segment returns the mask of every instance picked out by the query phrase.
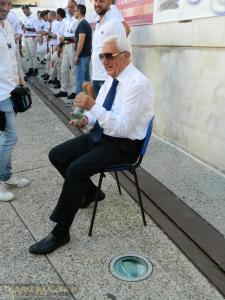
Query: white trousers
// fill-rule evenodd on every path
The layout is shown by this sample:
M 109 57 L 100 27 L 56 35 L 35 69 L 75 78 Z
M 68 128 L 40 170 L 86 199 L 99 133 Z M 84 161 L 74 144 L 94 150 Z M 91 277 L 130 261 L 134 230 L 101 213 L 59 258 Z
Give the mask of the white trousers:
M 75 85 L 76 81 L 75 76 L 75 66 L 73 63 L 73 61 L 75 53 L 74 44 L 65 44 L 63 48 L 62 60 L 61 69 L 61 91 L 66 92 L 75 92 Z
M 53 80 L 56 78 L 60 81 L 61 81 L 61 67 L 62 57 L 61 57 L 62 55 L 61 54 L 59 58 L 58 55 L 58 53 L 55 51 L 51 56 L 51 62 L 52 68 L 50 70 L 50 78 L 48 79 Z
M 30 37 L 25 37 L 24 40 L 25 49 L 26 53 L 27 59 L 29 59 L 29 68 L 33 68 L 36 69 L 37 67 L 36 48 L 37 50 L 36 38 Z

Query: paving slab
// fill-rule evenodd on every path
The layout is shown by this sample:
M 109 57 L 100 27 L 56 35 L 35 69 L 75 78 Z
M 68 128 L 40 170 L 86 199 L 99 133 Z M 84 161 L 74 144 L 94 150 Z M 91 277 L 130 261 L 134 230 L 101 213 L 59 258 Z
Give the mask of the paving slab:
M 0 202 L 0 237 L 1 235 L 0 244 L 0 299 L 17 299 L 24 297 L 33 296 L 35 292 L 40 295 L 44 293 L 44 290 L 47 286 L 52 287 L 52 293 L 57 289 L 63 289 L 68 297 L 68 290 L 49 262 L 46 257 L 43 257 L 38 260 L 34 260 L 32 255 L 27 250 L 30 244 L 35 241 L 29 231 L 17 215 L 11 204 Z
M 22 190 L 15 190 L 16 199 L 11 204 L 11 215 L 16 211 L 24 227 L 18 230 L 21 235 L 28 230 L 27 235 L 31 237 L 27 241 L 24 237 L 14 236 L 27 259 L 24 266 L 29 262 L 38 268 L 31 278 L 24 279 L 23 283 L 30 284 L 44 282 L 51 287 L 58 275 L 72 292 L 75 299 L 84 300 L 94 299 L 98 300 L 105 299 L 129 300 L 170 299 L 224 299 L 217 290 L 212 286 L 153 222 L 148 216 L 147 220 L 148 226 L 143 227 L 138 205 L 123 191 L 123 196 L 119 196 L 114 179 L 110 175 L 105 178 L 103 189 L 107 195 L 105 201 L 100 202 L 92 237 L 87 236 L 93 206 L 87 209 L 80 210 L 71 229 L 71 243 L 59 249 L 46 257 L 32 256 L 25 251 L 33 241 L 32 236 L 37 240 L 45 236 L 53 228 L 48 218 L 58 198 L 63 182 L 61 177 L 48 161 L 47 154 L 51 147 L 71 137 L 71 133 L 64 125 L 36 96 L 33 108 L 26 115 L 26 122 L 22 114 L 18 118 L 18 127 L 20 134 L 20 141 L 14 154 L 14 168 L 19 175 L 31 179 L 31 185 Z M 115 278 L 110 274 L 108 266 L 113 257 L 127 253 L 134 253 L 145 256 L 153 262 L 153 275 L 146 280 L 136 283 L 126 283 Z M 44 263 L 49 267 L 53 265 L 53 274 L 46 280 L 47 273 L 41 270 Z M 10 267 L 20 274 L 22 266 L 11 261 Z M 9 276 L 4 268 L 2 276 Z M 3 253 L 5 258 L 8 254 L 8 248 Z M 4 205 L 6 211 L 9 204 Z M 14 276 L 10 282 L 14 282 Z M 29 130 L 23 128 L 28 126 Z M 36 134 L 31 136 L 31 132 Z
M 17 122 L 19 129 L 19 141 L 16 147 L 15 155 L 13 157 L 14 160 L 13 167 L 15 167 L 16 173 L 22 171 L 28 168 L 30 169 L 37 168 L 44 166 L 48 163 L 48 153 L 51 148 L 55 146 L 56 141 L 60 143 L 70 138 L 74 137 L 70 131 L 64 126 L 61 126 L 61 122 L 56 115 L 53 114 L 46 106 L 43 111 L 43 103 L 33 92 L 32 94 L 33 103 L 31 109 L 23 113 L 17 114 Z
M 153 136 L 149 147 L 142 163 L 142 167 L 158 180 L 181 199 L 194 210 L 203 218 L 225 236 L 225 228 L 224 224 L 225 214 L 225 176 L 217 171 L 173 146 L 173 145 L 163 141 L 155 136 Z

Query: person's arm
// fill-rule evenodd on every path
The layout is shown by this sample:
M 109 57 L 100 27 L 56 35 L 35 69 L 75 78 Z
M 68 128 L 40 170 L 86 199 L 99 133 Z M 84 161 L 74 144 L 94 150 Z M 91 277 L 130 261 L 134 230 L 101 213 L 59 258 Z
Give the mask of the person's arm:
M 127 22 L 125 21 L 122 22 L 122 23 L 124 27 L 126 32 L 126 36 L 128 37 L 129 33 L 130 35 L 131 30 Z
M 81 52 L 84 46 L 86 35 L 85 33 L 79 33 L 78 44 L 77 42 L 77 47 L 74 60 L 74 64 L 77 64 L 78 59 Z
M 107 135 L 119 137 L 126 137 L 135 127 L 140 122 L 141 118 L 144 118 L 149 112 L 152 108 L 152 90 L 147 90 L 144 85 L 139 85 L 129 89 L 122 97 L 117 103 L 118 103 L 115 108 L 108 111 L 102 106 L 102 103 L 94 102 L 90 99 L 91 97 L 86 95 L 86 99 L 84 96 L 76 101 L 76 105 L 85 109 L 97 119 L 98 119 L 99 125 L 104 129 L 104 133 Z

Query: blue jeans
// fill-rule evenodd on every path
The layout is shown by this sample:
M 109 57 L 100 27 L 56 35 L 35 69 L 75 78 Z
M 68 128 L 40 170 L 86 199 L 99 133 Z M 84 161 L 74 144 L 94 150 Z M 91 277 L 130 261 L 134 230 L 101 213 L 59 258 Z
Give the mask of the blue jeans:
M 101 81 L 93 80 L 93 86 L 96 99 L 97 98 L 99 91 L 102 85 L 103 85 L 105 81 Z
M 18 140 L 16 126 L 16 120 L 15 115 L 10 98 L 7 99 L 2 101 L 0 101 L 0 111 L 1 111 L 5 112 L 6 120 L 6 127 L 4 131 L 0 131 L 0 181 L 4 181 L 8 180 L 11 176 L 12 175 L 11 158 L 12 152 L 14 147 Z
M 81 92 L 82 92 L 82 85 L 84 81 L 90 81 L 90 74 L 89 69 L 90 61 L 91 57 L 89 56 L 85 57 L 81 57 L 78 59 L 77 66 L 75 72 L 76 80 L 76 84 L 75 93 L 78 94 Z

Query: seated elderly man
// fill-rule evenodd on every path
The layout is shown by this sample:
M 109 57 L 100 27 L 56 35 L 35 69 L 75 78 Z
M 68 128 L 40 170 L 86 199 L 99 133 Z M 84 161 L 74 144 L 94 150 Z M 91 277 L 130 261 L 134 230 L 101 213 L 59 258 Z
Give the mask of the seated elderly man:
M 83 199 L 89 204 L 94 199 L 97 188 L 90 179 L 92 175 L 99 173 L 106 167 L 113 164 L 128 163 L 132 163 L 137 160 L 142 142 L 145 136 L 149 122 L 153 115 L 153 92 L 150 82 L 130 61 L 130 52 L 126 39 L 116 36 L 111 36 L 106 39 L 103 47 L 102 52 L 99 56 L 109 76 L 102 87 L 95 101 L 91 96 L 80 93 L 75 100 L 75 105 L 87 111 L 80 121 L 70 120 L 71 125 L 81 128 L 89 124 L 93 124 L 93 128 L 88 135 L 83 135 L 68 141 L 52 149 L 49 154 L 49 158 L 52 163 L 64 178 L 64 184 L 57 204 L 50 218 L 56 225 L 50 234 L 45 238 L 30 247 L 29 252 L 36 254 L 46 254 L 52 252 L 59 247 L 69 242 L 70 238 L 69 230 L 72 223 L 77 212 L 81 206 Z M 103 192 L 100 198 L 104 198 Z

